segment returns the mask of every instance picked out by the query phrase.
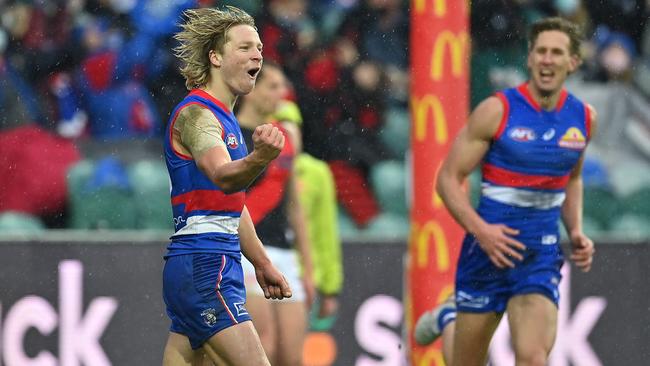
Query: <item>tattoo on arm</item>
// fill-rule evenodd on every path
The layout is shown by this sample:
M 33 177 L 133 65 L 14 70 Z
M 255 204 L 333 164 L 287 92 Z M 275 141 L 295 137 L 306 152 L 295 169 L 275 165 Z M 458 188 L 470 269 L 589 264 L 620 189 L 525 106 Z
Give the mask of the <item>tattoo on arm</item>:
M 222 134 L 223 130 L 222 126 L 212 112 L 206 108 L 196 105 L 189 105 L 180 112 L 173 127 L 179 132 L 181 142 L 186 149 L 190 152 L 195 159 L 208 150 L 220 144 L 225 144 L 222 138 Z

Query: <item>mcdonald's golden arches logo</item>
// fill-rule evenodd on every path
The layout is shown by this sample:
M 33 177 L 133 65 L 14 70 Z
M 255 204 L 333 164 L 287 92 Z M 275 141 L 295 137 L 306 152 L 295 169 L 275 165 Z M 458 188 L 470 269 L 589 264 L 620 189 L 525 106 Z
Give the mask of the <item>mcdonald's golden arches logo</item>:
M 430 110 L 433 117 L 433 120 L 435 132 L 435 142 L 442 145 L 448 142 L 448 127 L 445 113 L 441 102 L 437 96 L 431 94 L 427 94 L 420 98 L 413 96 L 411 101 L 412 113 L 414 124 L 413 128 L 416 141 L 420 142 L 424 141 L 427 137 L 428 116 Z
M 448 2 L 453 1 L 457 2 L 462 6 L 461 10 L 460 10 L 462 14 L 466 15 L 469 8 L 469 4 L 470 0 L 413 0 L 413 6 L 415 13 L 420 14 L 424 13 L 427 9 L 429 4 L 433 4 L 433 14 L 437 17 L 445 17 L 448 13 Z
M 412 224 L 411 239 L 412 245 L 415 245 L 415 250 L 411 252 L 416 254 L 416 267 L 423 268 L 427 266 L 430 256 L 429 250 L 432 239 L 435 248 L 436 262 L 436 268 L 438 272 L 445 272 L 449 270 L 450 266 L 450 257 L 448 245 L 445 232 L 438 222 L 434 220 L 430 220 L 420 227 L 417 222 Z
M 434 15 L 438 17 L 444 17 L 447 13 L 447 0 L 414 0 L 414 8 L 416 13 L 424 13 L 427 8 L 427 4 L 431 2 L 433 3 L 433 7 Z
M 456 34 L 448 30 L 439 33 L 434 43 L 431 59 L 431 77 L 434 81 L 438 81 L 442 78 L 443 74 L 446 55 L 450 54 L 451 74 L 455 77 L 461 77 L 468 61 L 468 57 L 469 37 L 466 31 L 462 31 Z

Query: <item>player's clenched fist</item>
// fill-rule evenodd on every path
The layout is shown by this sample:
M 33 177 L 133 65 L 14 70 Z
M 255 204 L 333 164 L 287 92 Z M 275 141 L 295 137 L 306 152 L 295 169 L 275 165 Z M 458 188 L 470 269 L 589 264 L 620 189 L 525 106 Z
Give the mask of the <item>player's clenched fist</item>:
M 285 136 L 279 129 L 271 124 L 266 124 L 256 127 L 252 137 L 254 146 L 254 153 L 263 161 L 268 162 L 276 158 L 283 148 L 285 141 Z

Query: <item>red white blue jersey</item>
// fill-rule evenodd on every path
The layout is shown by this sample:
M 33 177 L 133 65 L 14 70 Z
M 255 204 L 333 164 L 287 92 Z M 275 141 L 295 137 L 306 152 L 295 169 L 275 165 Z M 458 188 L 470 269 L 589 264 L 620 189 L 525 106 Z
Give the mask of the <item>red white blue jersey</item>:
M 502 223 L 519 230 L 518 239 L 528 246 L 551 245 L 559 242 L 559 223 L 561 207 L 565 199 L 565 190 L 570 174 L 582 155 L 590 136 L 590 111 L 587 105 L 563 89 L 555 109 L 548 111 L 540 108 L 528 91 L 525 83 L 520 87 L 505 90 L 496 94 L 505 107 L 503 117 L 482 165 L 482 189 L 478 212 L 488 223 Z
M 187 156 L 173 148 L 172 139 L 173 126 L 181 110 L 190 105 L 198 105 L 210 110 L 222 127 L 221 139 L 225 142 L 232 161 L 240 159 L 247 155 L 247 149 L 238 123 L 233 113 L 221 102 L 202 90 L 194 89 L 174 109 L 167 127 L 164 142 L 165 159 L 171 182 L 171 200 L 175 230 L 166 257 L 177 255 L 195 253 L 240 253 L 240 246 L 238 233 L 239 221 L 244 205 L 245 195 L 244 191 L 226 194 L 206 176 L 200 170 L 191 156 Z

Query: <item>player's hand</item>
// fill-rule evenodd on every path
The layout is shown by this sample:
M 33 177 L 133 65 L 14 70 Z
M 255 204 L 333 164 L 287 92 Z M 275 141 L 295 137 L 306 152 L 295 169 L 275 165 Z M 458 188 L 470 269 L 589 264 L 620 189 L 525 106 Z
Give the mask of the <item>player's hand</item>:
M 512 237 L 519 234 L 519 230 L 514 229 L 502 224 L 487 224 L 481 231 L 474 234 L 480 246 L 487 255 L 493 264 L 499 268 L 516 267 L 512 259 L 522 261 L 524 256 L 516 250 L 525 250 L 526 246 Z
M 265 298 L 278 299 L 288 298 L 292 296 L 292 293 L 289 285 L 284 275 L 269 262 L 268 263 L 255 268 L 255 272 L 257 280 L 264 293 Z
M 255 154 L 257 158 L 266 163 L 267 163 L 274 159 L 280 154 L 285 142 L 285 136 L 279 129 L 271 124 L 264 124 L 255 128 L 254 132 L 252 136 L 254 146 L 254 150 L 252 154 Z
M 324 318 L 332 316 L 338 311 L 339 305 L 338 297 L 335 295 L 322 295 L 321 293 L 320 300 L 320 307 L 318 310 L 318 318 Z
M 305 291 L 306 299 L 305 299 L 307 307 L 307 308 L 311 308 L 311 307 L 314 302 L 316 294 L 316 289 L 313 281 L 310 276 L 303 276 L 302 281 L 303 286 Z
M 578 232 L 570 234 L 570 238 L 572 245 L 572 252 L 570 258 L 583 272 L 588 272 L 591 268 L 595 251 L 594 245 L 593 241 L 589 238 L 582 232 Z

